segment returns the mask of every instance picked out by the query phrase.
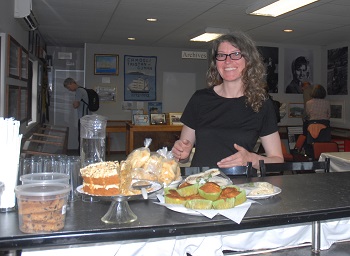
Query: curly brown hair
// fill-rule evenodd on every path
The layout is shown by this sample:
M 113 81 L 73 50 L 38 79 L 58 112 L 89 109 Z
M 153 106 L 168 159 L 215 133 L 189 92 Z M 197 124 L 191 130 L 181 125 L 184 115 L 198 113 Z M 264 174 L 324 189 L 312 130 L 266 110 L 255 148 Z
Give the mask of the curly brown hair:
M 217 53 L 219 45 L 224 42 L 229 42 L 233 46 L 237 48 L 241 51 L 242 55 L 246 62 L 246 66 L 242 72 L 242 76 L 244 95 L 247 97 L 246 104 L 250 106 L 255 112 L 259 112 L 262 106 L 263 101 L 267 100 L 266 86 L 265 73 L 266 73 L 261 56 L 256 47 L 252 39 L 242 32 L 236 32 L 224 35 L 223 35 L 213 41 L 213 44 L 211 54 L 211 62 L 207 74 L 207 82 L 209 87 L 215 86 L 221 84 L 223 80 L 217 69 L 215 57 Z

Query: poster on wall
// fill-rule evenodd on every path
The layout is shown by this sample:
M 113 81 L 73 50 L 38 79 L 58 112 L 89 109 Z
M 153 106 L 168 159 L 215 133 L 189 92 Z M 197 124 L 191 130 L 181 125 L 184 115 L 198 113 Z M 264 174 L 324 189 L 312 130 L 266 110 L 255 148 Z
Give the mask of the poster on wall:
M 162 112 L 162 102 L 149 102 L 148 105 L 148 114 L 161 114 Z
M 310 82 L 312 85 L 313 75 L 313 55 L 311 50 L 303 49 L 285 49 L 285 61 L 284 65 L 285 83 L 285 93 L 303 94 L 302 86 L 303 82 Z
M 278 93 L 278 47 L 272 47 L 258 46 L 257 48 L 261 55 L 266 69 L 266 80 L 268 87 L 268 92 L 271 93 Z
M 327 69 L 327 91 L 328 95 L 347 95 L 348 93 L 347 87 L 348 65 L 348 47 L 339 48 L 328 50 Z
M 153 56 L 136 56 L 124 55 L 124 101 L 152 101 L 156 100 L 156 71 L 157 57 Z
M 115 101 L 116 99 L 116 88 L 115 86 L 105 85 L 101 85 L 96 87 L 96 91 L 99 96 L 100 101 L 103 102 L 108 102 Z

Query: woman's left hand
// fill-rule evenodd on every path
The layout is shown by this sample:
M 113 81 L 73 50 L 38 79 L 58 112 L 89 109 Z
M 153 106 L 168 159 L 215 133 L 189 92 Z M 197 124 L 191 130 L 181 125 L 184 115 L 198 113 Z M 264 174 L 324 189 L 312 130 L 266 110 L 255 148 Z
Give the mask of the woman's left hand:
M 249 152 L 244 148 L 236 144 L 234 144 L 235 149 L 238 151 L 238 152 L 234 154 L 219 161 L 217 164 L 219 168 L 227 168 L 235 166 L 243 166 L 247 165 L 247 162 L 252 162 L 251 157 L 252 157 L 252 153 Z

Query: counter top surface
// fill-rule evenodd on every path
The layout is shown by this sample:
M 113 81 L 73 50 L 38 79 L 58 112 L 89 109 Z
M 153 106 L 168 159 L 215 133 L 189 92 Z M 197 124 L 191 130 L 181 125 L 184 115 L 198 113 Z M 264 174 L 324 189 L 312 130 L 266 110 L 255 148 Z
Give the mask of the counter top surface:
M 90 203 L 79 201 L 69 204 L 67 210 L 65 227 L 62 231 L 46 234 L 23 234 L 18 227 L 18 212 L 0 213 L 0 248 L 27 248 L 103 242 L 173 236 L 189 235 L 216 232 L 264 227 L 297 223 L 306 223 L 314 221 L 346 217 L 350 217 L 350 181 L 350 171 L 340 173 L 325 173 L 294 175 L 274 176 L 246 180 L 242 179 L 236 184 L 251 181 L 266 181 L 283 189 L 281 193 L 269 199 L 259 200 L 251 206 L 240 225 L 222 216 L 217 216 L 212 219 L 178 213 L 156 204 L 151 200 L 129 201 L 130 208 L 138 217 L 137 221 L 127 224 L 105 224 L 101 220 L 111 204 L 105 201 Z

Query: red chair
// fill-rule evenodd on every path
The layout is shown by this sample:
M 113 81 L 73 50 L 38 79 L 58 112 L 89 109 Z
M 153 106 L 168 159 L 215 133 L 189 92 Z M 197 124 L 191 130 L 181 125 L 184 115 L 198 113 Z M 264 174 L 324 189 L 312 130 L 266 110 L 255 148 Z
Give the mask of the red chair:
M 306 154 L 304 146 L 306 141 L 306 136 L 302 134 L 300 134 L 297 140 L 293 151 L 292 152 L 293 157 L 294 161 L 298 162 L 309 161 L 309 158 Z
M 294 160 L 293 155 L 288 152 L 286 147 L 284 143 L 281 140 L 281 146 L 284 159 L 285 162 L 292 162 Z
M 338 144 L 335 142 L 331 141 L 329 142 L 314 142 L 313 144 L 314 160 L 318 160 L 321 154 L 321 153 L 328 152 L 339 152 Z
M 306 140 L 306 136 L 302 134 L 299 135 L 294 148 L 295 149 L 297 153 L 301 153 L 303 149 L 304 144 Z

